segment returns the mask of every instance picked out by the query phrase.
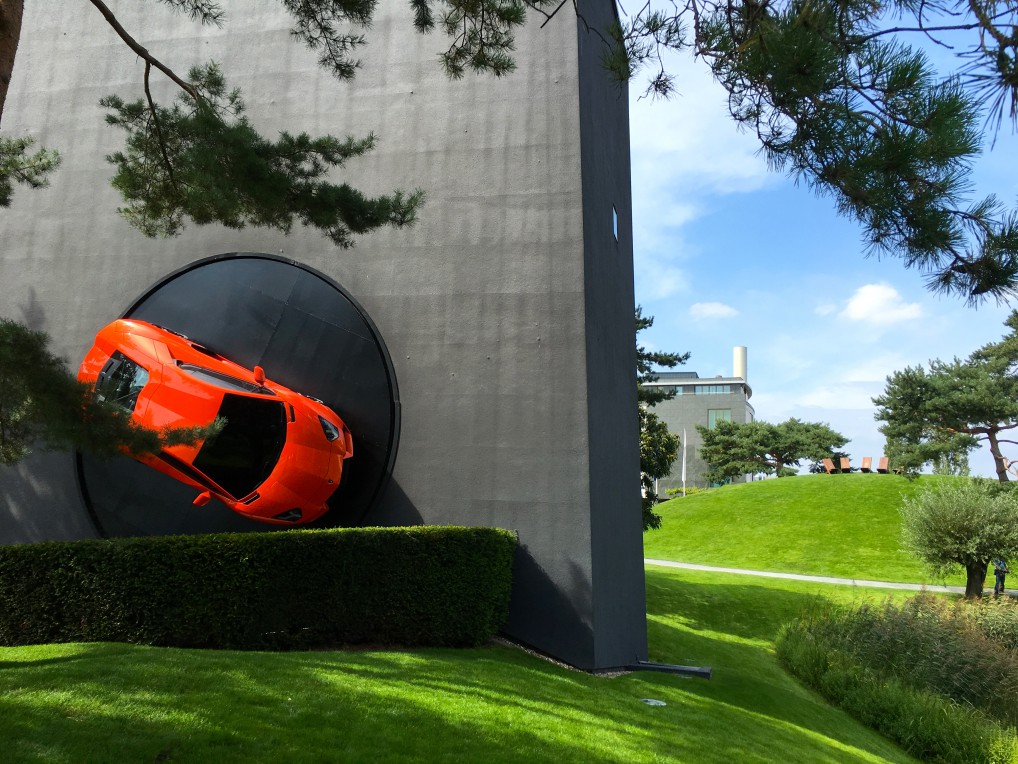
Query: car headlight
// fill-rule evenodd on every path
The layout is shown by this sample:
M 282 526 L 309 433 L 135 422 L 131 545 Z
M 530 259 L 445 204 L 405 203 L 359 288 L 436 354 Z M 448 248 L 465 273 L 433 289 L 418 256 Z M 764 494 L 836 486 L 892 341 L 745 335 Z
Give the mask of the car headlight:
M 340 429 L 338 427 L 322 417 L 318 416 L 319 421 L 321 425 L 326 438 L 330 442 L 334 441 L 340 437 L 341 433 Z

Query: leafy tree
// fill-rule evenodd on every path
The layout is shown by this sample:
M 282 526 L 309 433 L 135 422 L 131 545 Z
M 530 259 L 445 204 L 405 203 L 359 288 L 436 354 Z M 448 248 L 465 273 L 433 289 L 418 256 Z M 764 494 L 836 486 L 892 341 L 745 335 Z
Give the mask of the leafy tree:
M 659 379 L 654 371 L 655 367 L 673 368 L 686 362 L 690 356 L 689 352 L 682 354 L 649 350 L 637 341 L 636 353 L 637 362 L 638 399 L 640 403 L 652 406 L 664 400 L 670 400 L 675 396 L 675 392 L 667 392 L 657 387 L 644 387 L 645 383 L 654 382 Z M 635 310 L 635 322 L 637 339 L 639 333 L 653 326 L 654 318 L 650 316 L 642 316 L 642 306 L 637 306 Z
M 347 185 L 327 181 L 328 172 L 374 147 L 374 137 L 340 139 L 283 133 L 275 143 L 261 136 L 246 118 L 240 91 L 229 89 L 220 68 L 214 63 L 192 68 L 185 80 L 132 37 L 102 0 L 90 0 L 121 40 L 145 62 L 143 80 L 144 98 L 129 102 L 114 94 L 99 101 L 108 110 L 107 123 L 126 131 L 126 148 L 106 158 L 118 168 L 112 182 L 128 204 L 120 210 L 127 221 L 149 236 L 178 234 L 186 218 L 197 224 L 219 223 L 229 227 L 270 226 L 287 232 L 295 219 L 322 232 L 340 246 L 351 246 L 350 233 L 364 233 L 385 225 L 404 226 L 413 222 L 424 197 L 420 190 L 370 198 Z M 317 3 L 281 0 L 294 20 L 293 36 L 321 55 L 319 63 L 340 79 L 352 78 L 359 64 L 350 54 L 365 41 L 362 35 L 339 30 L 341 25 L 367 26 L 374 10 L 375 0 L 323 0 Z M 0 206 L 9 206 L 14 182 L 43 186 L 60 159 L 54 151 L 45 149 L 30 154 L 32 140 L 0 137 Z M 21 28 L 23 0 L 1 0 L 0 5 L 0 120 L 12 72 Z M 226 14 L 214 0 L 156 0 L 205 25 L 222 26 Z M 153 69 L 180 88 L 178 102 L 163 108 L 153 99 L 150 82 Z
M 772 167 L 789 173 L 833 200 L 839 212 L 861 223 L 867 243 L 875 254 L 896 256 L 926 275 L 929 288 L 973 300 L 1013 295 L 1018 281 L 1018 215 L 994 197 L 972 198 L 970 185 L 971 167 L 985 140 L 992 140 L 1006 111 L 1011 120 L 1018 118 L 1018 5 L 996 0 L 945 2 L 938 0 L 687 0 L 675 3 L 646 3 L 602 34 L 605 66 L 621 81 L 628 81 L 646 66 L 650 74 L 647 92 L 668 96 L 677 86 L 661 55 L 667 51 L 688 51 L 707 64 L 728 95 L 731 118 L 757 136 Z M 412 0 L 418 30 L 441 26 L 453 40 L 443 60 L 448 71 L 458 77 L 466 69 L 504 73 L 512 68 L 513 33 L 529 10 L 549 19 L 566 4 L 545 0 Z M 925 51 L 911 46 L 912 41 L 956 52 L 956 68 L 939 77 Z
M 972 301 L 1014 294 L 1018 280 L 1018 215 L 993 196 L 981 199 L 971 197 L 971 167 L 986 141 L 993 139 L 1005 115 L 1018 119 L 1018 6 L 996 0 L 959 2 L 896 0 L 690 0 L 667 4 L 647 3 L 603 30 L 586 25 L 604 43 L 603 63 L 619 81 L 629 81 L 642 70 L 650 71 L 647 92 L 668 96 L 677 86 L 662 57 L 666 51 L 690 52 L 705 63 L 728 93 L 731 118 L 756 134 L 770 163 L 832 198 L 839 212 L 858 221 L 874 254 L 896 256 L 925 274 L 931 289 L 962 295 Z M 453 78 L 472 70 L 502 76 L 514 70 L 515 35 L 532 13 L 549 20 L 566 5 L 552 0 L 410 0 L 413 23 L 422 34 L 440 29 L 447 45 L 439 60 Z M 352 77 L 359 63 L 353 57 L 374 14 L 375 0 L 279 0 L 294 19 L 293 35 L 321 55 L 320 62 L 340 78 Z M 146 61 L 145 82 L 154 67 L 186 92 L 197 108 L 228 127 L 234 118 L 200 82 L 186 82 L 132 39 L 101 0 L 90 0 L 127 44 Z M 30 144 L 0 137 L 0 203 L 12 181 L 40 184 L 56 161 L 51 152 L 30 153 Z M 20 34 L 23 0 L 1 0 L 0 5 L 0 117 Z M 179 213 L 200 221 L 214 189 L 200 187 L 173 195 L 197 204 L 163 204 L 166 182 L 153 184 L 151 208 L 136 223 Z M 158 135 L 168 115 L 155 106 L 146 87 L 146 163 L 151 167 L 163 160 L 166 179 L 176 178 L 167 142 Z M 215 0 L 151 0 L 164 3 L 204 24 L 223 24 L 224 13 Z M 955 52 L 956 67 L 939 77 L 925 52 L 912 42 Z M 388 197 L 395 226 L 412 219 L 420 196 Z M 273 218 L 271 203 L 267 211 L 256 205 L 243 220 L 254 225 Z M 174 226 L 158 224 L 147 230 L 168 231 Z M 148 203 L 134 199 L 129 211 Z M 578 3 L 572 8 L 586 24 Z M 221 130 L 210 131 L 212 145 Z
M 967 479 L 945 483 L 906 499 L 901 510 L 903 543 L 906 547 L 929 565 L 937 575 L 946 575 L 961 566 L 966 572 L 966 598 L 981 598 L 989 562 L 997 557 L 1014 559 L 1018 552 L 1018 494 L 1001 488 L 992 481 Z
M 122 447 L 136 454 L 153 453 L 167 446 L 193 443 L 215 433 L 223 425 L 219 421 L 208 427 L 170 429 L 159 432 L 140 427 L 131 420 L 130 412 L 95 402 L 91 386 L 78 382 L 62 361 L 47 350 L 46 334 L 32 331 L 13 321 L 0 319 L 0 464 L 15 464 L 28 453 L 33 443 L 40 443 L 47 448 L 66 449 L 80 448 L 100 456 L 115 456 Z
M 746 474 L 775 474 L 779 477 L 797 474 L 795 468 L 804 458 L 815 462 L 834 455 L 834 451 L 849 441 L 824 423 L 805 422 L 793 418 L 776 425 L 761 421 L 742 423 L 720 420 L 713 428 L 697 425 L 702 441 L 700 456 L 710 466 L 704 476 L 712 482 L 720 482 Z
M 184 91 L 170 109 L 138 101 L 128 104 L 117 96 L 107 96 L 99 103 L 111 110 L 106 122 L 127 131 L 127 148 L 108 157 L 118 170 L 111 181 L 128 204 L 119 211 L 131 224 L 150 237 L 178 234 L 186 217 L 201 225 L 216 222 L 234 229 L 250 224 L 290 232 L 294 219 L 318 229 L 340 247 L 352 246 L 351 233 L 364 233 L 388 224 L 399 227 L 411 223 L 423 194 L 419 191 L 409 195 L 402 192 L 372 199 L 346 185 L 336 185 L 324 179 L 329 170 L 369 151 L 375 145 L 373 136 L 361 139 L 282 134 L 275 143 L 260 136 L 243 115 L 244 105 L 238 91 L 227 92 L 222 73 L 215 64 L 194 68 L 188 73 L 197 95 Z M 151 126 L 160 125 L 157 141 Z M 220 117 L 224 112 L 233 116 L 229 121 Z
M 933 461 L 931 470 L 933 475 L 970 477 L 970 466 L 967 452 L 957 453 L 943 454 Z
M 655 529 L 661 526 L 661 518 L 653 509 L 659 500 L 655 487 L 655 481 L 668 475 L 678 455 L 681 444 L 679 437 L 668 430 L 666 424 L 641 404 L 639 408 L 640 430 L 640 459 L 642 495 L 641 499 L 644 530 Z
M 728 93 L 731 117 L 758 137 L 769 162 L 832 198 L 840 212 L 860 222 L 870 247 L 877 255 L 893 255 L 926 274 L 930 288 L 976 300 L 1014 295 L 1018 281 L 1018 216 L 994 197 L 970 198 L 971 164 L 998 129 L 1005 113 L 1018 119 L 1018 6 L 990 0 L 961 3 L 854 0 L 732 0 L 690 0 L 659 8 L 649 3 L 604 31 L 588 27 L 604 41 L 604 65 L 622 82 L 649 66 L 648 92 L 667 96 L 676 86 L 661 57 L 664 51 L 689 51 L 705 62 Z M 176 233 L 184 222 L 288 227 L 296 220 L 317 228 L 343 247 L 352 235 L 385 225 L 411 224 L 423 199 L 419 191 L 367 198 L 349 187 L 323 181 L 324 172 L 372 148 L 372 139 L 284 136 L 277 143 L 263 139 L 245 119 L 240 94 L 229 89 L 214 64 L 193 70 L 186 81 L 134 39 L 102 0 L 89 0 L 124 43 L 144 60 L 144 98 L 128 103 L 113 95 L 104 100 L 110 124 L 126 130 L 127 148 L 111 156 L 127 219 L 148 235 Z M 531 12 L 550 19 L 566 5 L 549 0 L 411 0 L 413 23 L 422 34 L 440 28 L 449 45 L 439 58 L 451 77 L 470 70 L 503 75 L 514 69 L 515 34 Z M 293 35 L 320 55 L 320 63 L 340 79 L 351 78 L 360 64 L 353 56 L 374 16 L 375 0 L 279 0 L 294 20 Z M 30 139 L 0 137 L 0 206 L 9 205 L 14 184 L 44 185 L 59 161 L 52 149 L 33 151 Z M 24 0 L 0 0 L 0 120 L 14 67 Z M 200 24 L 223 25 L 225 12 L 215 0 L 153 0 L 185 14 Z M 911 40 L 941 42 L 959 55 L 957 68 L 939 78 L 924 51 L 910 47 Z M 177 104 L 168 108 L 155 103 L 148 82 L 154 69 L 182 91 Z M 222 156 L 226 170 L 208 173 L 210 156 Z
M 969 452 L 982 442 L 986 443 L 993 459 L 998 481 L 1007 483 L 1010 461 L 1002 452 L 1002 443 L 1015 443 L 1004 436 L 1018 426 L 1018 313 L 1013 313 L 1006 321 L 1012 332 L 998 343 L 991 343 L 976 351 L 963 361 L 956 358 L 950 362 L 931 360 L 927 367 L 909 367 L 888 377 L 884 393 L 872 400 L 877 407 L 875 418 L 885 423 L 879 428 L 887 440 L 886 452 L 893 465 L 913 474 L 927 464 L 965 464 Z
M 186 81 L 136 41 L 102 0 L 90 0 L 120 39 L 144 61 L 143 98 L 129 102 L 114 94 L 101 99 L 108 124 L 125 132 L 125 149 L 106 158 L 117 168 L 112 182 L 127 203 L 120 211 L 127 221 L 148 236 L 177 235 L 187 219 L 196 224 L 218 223 L 235 229 L 254 224 L 289 231 L 295 220 L 319 230 L 341 248 L 351 246 L 354 236 L 388 225 L 400 227 L 413 223 L 424 196 L 420 190 L 370 198 L 349 186 L 328 181 L 328 172 L 371 150 L 375 137 L 341 139 L 283 132 L 275 142 L 262 137 L 246 118 L 240 91 L 230 88 L 216 63 L 190 69 Z M 95 403 L 64 365 L 47 351 L 45 336 L 7 320 L 0 324 L 4 353 L 0 358 L 0 378 L 4 379 L 0 416 L 0 463 L 14 463 L 27 453 L 33 438 L 49 447 L 76 447 L 104 456 L 124 448 L 139 454 L 176 442 L 192 442 L 209 434 L 206 428 L 157 433 L 139 430 L 118 410 Z M 313 3 L 281 0 L 294 20 L 293 36 L 321 54 L 319 63 L 341 80 L 352 77 L 359 63 L 350 54 L 364 41 L 361 35 L 340 30 L 341 25 L 367 26 L 375 6 L 374 0 L 325 0 Z M 10 206 L 15 183 L 36 187 L 46 184 L 60 157 L 47 148 L 32 152 L 32 139 L 0 137 L 0 207 Z M 0 0 L 0 113 L 2 117 L 21 30 L 24 0 Z M 203 24 L 222 25 L 225 14 L 213 0 L 157 0 Z M 153 70 L 170 80 L 181 91 L 176 103 L 168 108 L 154 101 L 150 85 Z
M 672 368 L 687 361 L 690 353 L 680 354 L 648 350 L 637 341 L 637 365 L 638 403 L 640 426 L 640 454 L 643 524 L 645 530 L 659 527 L 661 523 L 660 517 L 652 510 L 658 499 L 655 488 L 655 481 L 668 475 L 677 456 L 680 445 L 679 437 L 669 432 L 666 426 L 649 408 L 662 401 L 674 398 L 675 392 L 666 392 L 656 387 L 646 387 L 645 383 L 657 381 L 658 377 L 652 372 L 655 367 Z M 654 317 L 642 316 L 642 306 L 637 306 L 635 312 L 636 334 L 653 325 Z

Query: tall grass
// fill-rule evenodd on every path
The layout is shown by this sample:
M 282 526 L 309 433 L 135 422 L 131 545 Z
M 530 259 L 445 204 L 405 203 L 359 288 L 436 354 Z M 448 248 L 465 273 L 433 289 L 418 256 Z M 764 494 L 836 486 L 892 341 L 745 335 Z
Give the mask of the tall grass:
M 1009 598 L 994 599 L 984 598 L 977 603 L 971 603 L 966 611 L 976 627 L 980 629 L 985 636 L 1012 651 L 1018 652 L 1018 603 Z
M 1018 740 L 1014 728 L 1018 721 L 1018 652 L 1014 648 L 1018 625 L 1018 609 L 1012 603 L 984 603 L 950 602 L 928 595 L 919 595 L 908 600 L 813 612 L 785 627 L 778 641 L 778 656 L 791 671 L 835 703 L 901 744 L 907 751 L 923 759 L 962 762 L 1018 762 Z

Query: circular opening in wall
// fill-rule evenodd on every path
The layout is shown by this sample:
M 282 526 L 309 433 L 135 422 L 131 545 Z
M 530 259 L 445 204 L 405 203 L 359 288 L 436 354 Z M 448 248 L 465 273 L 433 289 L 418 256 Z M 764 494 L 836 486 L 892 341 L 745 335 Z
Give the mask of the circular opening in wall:
M 394 465 L 399 435 L 400 405 L 393 365 L 378 330 L 361 306 L 337 283 L 306 265 L 264 253 L 229 253 L 200 260 L 164 278 L 135 301 L 121 317 L 142 320 L 181 334 L 250 369 L 260 365 L 270 378 L 291 389 L 319 399 L 343 418 L 354 436 L 354 456 L 345 463 L 341 484 L 328 502 L 331 510 L 309 527 L 359 525 L 377 501 Z M 275 530 L 281 528 L 243 518 L 215 499 L 202 507 L 193 505 L 196 490 L 126 456 L 104 461 L 79 452 L 77 456 L 78 477 L 83 499 L 101 536 L 119 536 Z

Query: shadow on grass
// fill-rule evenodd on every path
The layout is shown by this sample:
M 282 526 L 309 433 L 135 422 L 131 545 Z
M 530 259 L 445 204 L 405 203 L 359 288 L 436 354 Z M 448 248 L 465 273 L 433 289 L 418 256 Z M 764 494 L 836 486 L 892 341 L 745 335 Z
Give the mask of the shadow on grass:
M 716 583 L 709 580 L 710 574 L 702 573 L 695 577 L 681 577 L 677 580 L 675 574 L 648 569 L 647 574 L 648 616 L 676 615 L 691 629 L 721 631 L 743 638 L 772 641 L 783 624 L 812 609 L 826 607 L 829 601 L 822 596 L 809 592 L 789 590 L 773 585 L 750 583 L 745 576 L 718 575 Z
M 629 761 L 729 762 L 737 761 L 909 761 L 899 750 L 811 696 L 778 668 L 768 644 L 777 626 L 770 616 L 762 626 L 731 612 L 750 599 L 773 615 L 812 601 L 763 587 L 689 583 L 666 576 L 648 576 L 652 649 L 658 659 L 675 661 L 692 654 L 715 666 L 715 679 L 707 682 L 645 672 L 609 680 L 567 670 L 505 647 L 457 650 L 292 653 L 280 654 L 179 650 L 104 644 L 86 644 L 0 649 L 0 732 L 9 760 L 22 761 L 433 761 L 438 759 L 530 762 Z M 665 700 L 665 707 L 651 707 L 639 701 L 647 697 Z

